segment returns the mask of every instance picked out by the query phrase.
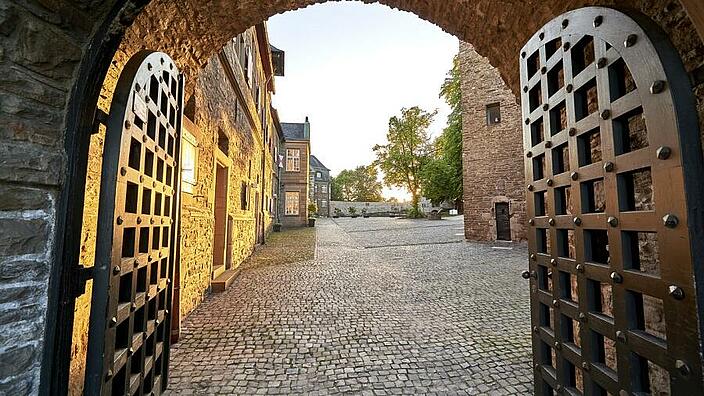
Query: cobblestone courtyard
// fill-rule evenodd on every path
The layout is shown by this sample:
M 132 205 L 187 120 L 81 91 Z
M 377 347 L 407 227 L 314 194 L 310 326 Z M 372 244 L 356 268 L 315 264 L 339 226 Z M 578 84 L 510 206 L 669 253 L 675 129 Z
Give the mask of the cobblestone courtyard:
M 528 253 L 523 245 L 507 244 L 495 245 L 470 243 L 463 241 L 461 217 L 436 222 L 393 219 L 332 219 L 318 221 L 316 258 L 312 261 L 246 268 L 228 291 L 209 297 L 185 322 L 180 342 L 173 347 L 171 358 L 170 387 L 171 394 L 319 394 L 342 393 L 367 394 L 531 394 L 532 381 L 529 327 L 528 285 L 520 276 Z

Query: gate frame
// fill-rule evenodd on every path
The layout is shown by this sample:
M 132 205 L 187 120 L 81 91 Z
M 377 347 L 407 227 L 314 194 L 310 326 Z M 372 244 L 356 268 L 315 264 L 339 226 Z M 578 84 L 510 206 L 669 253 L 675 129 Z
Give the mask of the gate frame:
M 66 174 L 56 207 L 55 242 L 52 251 L 53 263 L 50 268 L 44 338 L 41 361 L 39 394 L 63 394 L 68 388 L 75 300 L 71 291 L 75 285 L 76 270 L 79 262 L 80 238 L 82 223 L 84 194 L 90 138 L 94 125 L 99 94 L 111 61 L 121 42 L 127 29 L 151 0 L 115 0 L 112 8 L 96 26 L 84 50 L 66 108 L 64 143 Z M 698 5 L 697 0 L 680 0 L 694 26 L 698 30 L 700 39 L 704 40 L 704 8 Z M 699 270 L 695 271 L 697 288 L 699 307 L 704 305 L 704 265 L 698 263 Z M 704 175 L 700 149 L 698 168 L 691 166 L 685 174 L 686 182 Z M 704 198 L 704 186 L 688 183 L 688 201 L 693 197 Z M 704 240 L 704 225 L 701 221 L 696 227 L 690 227 L 691 240 Z M 656 26 L 657 34 L 667 40 L 656 23 L 647 18 L 647 25 Z M 700 317 L 700 329 L 704 335 L 704 318 Z M 698 249 L 700 258 L 704 253 L 704 245 Z M 689 149 L 683 141 L 682 152 Z M 675 53 L 675 59 L 680 62 L 679 54 Z M 658 41 L 650 37 L 655 45 Z M 696 145 L 701 144 L 697 138 Z

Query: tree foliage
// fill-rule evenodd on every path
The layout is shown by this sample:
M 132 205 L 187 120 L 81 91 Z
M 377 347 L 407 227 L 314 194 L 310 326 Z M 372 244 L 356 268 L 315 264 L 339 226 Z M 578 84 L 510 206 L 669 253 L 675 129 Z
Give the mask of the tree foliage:
M 344 170 L 331 180 L 331 190 L 332 200 L 352 202 L 378 202 L 382 201 L 382 184 L 378 180 L 378 172 L 373 164 L 368 166 L 360 166 L 352 170 Z
M 428 129 L 438 111 L 428 112 L 417 107 L 402 108 L 400 117 L 395 116 L 390 119 L 387 137 L 388 144 L 382 145 L 376 145 L 373 149 L 377 157 L 375 164 L 379 166 L 384 175 L 384 181 L 387 185 L 406 188 L 412 196 L 412 208 L 411 216 L 416 217 L 421 215 L 419 204 L 421 189 L 421 172 L 429 158 L 432 147 L 428 134 Z
M 452 109 L 448 117 L 447 126 L 433 144 L 433 157 L 429 159 L 421 173 L 421 184 L 424 196 L 436 204 L 446 201 L 454 201 L 463 197 L 462 173 L 462 122 L 461 99 L 461 74 L 458 57 L 454 58 L 453 68 L 448 72 L 448 77 L 442 87 L 440 94 Z

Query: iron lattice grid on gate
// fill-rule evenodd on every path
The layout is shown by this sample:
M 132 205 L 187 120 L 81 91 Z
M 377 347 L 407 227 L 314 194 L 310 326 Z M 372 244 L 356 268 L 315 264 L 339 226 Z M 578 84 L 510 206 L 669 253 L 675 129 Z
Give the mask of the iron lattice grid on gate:
M 180 137 L 183 79 L 171 59 L 166 54 L 144 52 L 134 56 L 125 67 L 116 88 L 107 127 L 103 167 L 96 266 L 97 270 L 91 316 L 86 387 L 86 394 L 121 395 L 161 394 L 166 385 L 170 328 L 171 282 L 177 251 L 175 244 L 178 225 L 178 209 Z
M 547 24 L 523 48 L 520 59 L 528 213 L 530 262 L 531 307 L 536 394 L 639 394 L 664 386 L 676 394 L 694 394 L 702 391 L 699 331 L 688 228 L 683 169 L 677 119 L 666 73 L 654 46 L 642 28 L 628 16 L 611 9 L 592 7 L 566 13 Z M 658 314 L 664 319 L 653 326 L 650 319 Z M 647 246 L 656 257 L 643 255 Z

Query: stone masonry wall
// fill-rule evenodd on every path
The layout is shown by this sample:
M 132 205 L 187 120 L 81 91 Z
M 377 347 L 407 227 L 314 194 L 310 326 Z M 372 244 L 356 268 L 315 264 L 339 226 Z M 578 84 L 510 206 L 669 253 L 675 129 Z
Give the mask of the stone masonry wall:
M 461 42 L 459 56 L 462 75 L 463 167 L 465 236 L 469 240 L 491 241 L 497 239 L 495 204 L 500 202 L 509 203 L 511 234 L 512 240 L 526 240 L 526 216 L 522 152 L 523 148 L 521 116 L 521 110 L 514 95 L 501 78 L 497 69 L 491 66 L 488 60 L 477 53 L 470 44 Z M 487 125 L 487 105 L 500 103 L 501 120 L 499 124 Z
M 91 36 L 118 0 L 92 1 L 66 0 L 47 1 L 27 0 L 8 0 L 0 3 L 0 160 L 0 230 L 11 230 L 0 234 L 0 311 L 9 312 L 0 322 L 0 392 L 15 394 L 37 394 L 46 327 L 51 331 L 55 323 L 45 323 L 50 270 L 58 265 L 63 236 L 58 225 L 64 214 L 56 212 L 62 206 L 69 160 L 64 146 L 68 124 L 68 104 L 79 75 L 78 69 L 87 52 Z M 550 0 L 535 2 L 512 0 L 500 3 L 490 0 L 452 0 L 432 2 L 425 0 L 383 0 L 382 3 L 415 13 L 476 46 L 497 68 L 514 93 L 518 93 L 518 69 L 516 59 L 519 49 L 529 36 L 549 20 L 565 11 L 588 5 L 611 5 L 639 10 L 654 20 L 671 38 L 689 72 L 704 65 L 701 36 L 697 35 L 692 20 L 698 21 L 699 34 L 704 34 L 704 13 L 696 0 Z M 240 0 L 214 2 L 153 0 L 129 30 L 127 39 L 140 47 L 161 50 L 171 54 L 190 80 L 231 37 L 272 15 L 316 3 L 312 0 L 284 0 L 280 1 Z M 132 22 L 127 11 L 115 18 L 110 32 L 120 35 Z M 704 84 L 695 88 L 700 124 L 704 121 Z M 681 3 L 689 4 L 690 20 Z M 117 65 L 124 61 L 122 53 L 117 53 Z

